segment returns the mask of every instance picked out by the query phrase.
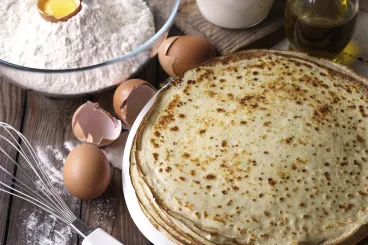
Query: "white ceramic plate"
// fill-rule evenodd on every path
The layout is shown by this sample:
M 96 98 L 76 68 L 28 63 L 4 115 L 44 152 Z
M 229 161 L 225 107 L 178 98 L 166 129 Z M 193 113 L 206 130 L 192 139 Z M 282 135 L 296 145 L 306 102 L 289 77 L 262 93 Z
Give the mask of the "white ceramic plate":
M 175 245 L 175 243 L 170 240 L 153 226 L 148 219 L 144 214 L 140 208 L 136 194 L 131 182 L 129 171 L 130 165 L 130 158 L 129 158 L 134 138 L 138 128 L 141 123 L 143 118 L 152 106 L 157 96 L 157 93 L 146 105 L 142 110 L 135 121 L 130 131 L 125 148 L 124 153 L 123 159 L 122 172 L 123 190 L 126 203 L 130 214 L 134 222 L 138 228 L 147 239 L 151 242 L 156 245 Z

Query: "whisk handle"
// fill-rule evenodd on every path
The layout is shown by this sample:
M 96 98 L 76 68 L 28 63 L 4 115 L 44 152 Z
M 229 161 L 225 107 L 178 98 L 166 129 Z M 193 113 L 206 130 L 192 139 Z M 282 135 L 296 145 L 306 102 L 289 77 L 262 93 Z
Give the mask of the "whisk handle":
M 124 245 L 103 230 L 99 228 L 95 230 L 90 234 L 83 240 L 82 245 Z

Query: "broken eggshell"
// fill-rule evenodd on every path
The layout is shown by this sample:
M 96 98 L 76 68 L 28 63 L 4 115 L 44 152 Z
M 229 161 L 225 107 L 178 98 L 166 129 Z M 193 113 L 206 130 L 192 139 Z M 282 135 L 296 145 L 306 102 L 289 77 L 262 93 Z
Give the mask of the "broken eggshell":
M 156 91 L 151 84 L 143 80 L 137 79 L 133 79 L 123 82 L 116 90 L 113 99 L 114 111 L 122 121 L 124 125 L 128 128 L 132 126 L 135 120 L 140 112 L 150 99 L 155 95 Z
M 121 122 L 100 107 L 97 103 L 93 103 L 89 101 L 88 102 L 79 107 L 75 113 L 72 120 L 72 126 L 73 132 L 76 138 L 85 143 L 93 144 L 99 147 L 107 146 L 115 141 L 119 136 L 121 132 L 122 128 Z
M 158 51 L 158 55 L 159 61 L 162 67 L 168 75 L 173 76 L 171 77 L 176 77 L 176 74 L 173 68 L 173 64 L 174 64 L 176 58 L 168 55 L 168 52 L 170 48 L 177 39 L 181 37 L 179 36 L 173 36 L 175 37 L 171 37 L 163 41 L 163 42 L 159 48 Z
M 187 35 L 188 36 L 178 36 L 169 38 L 164 41 L 161 45 L 159 49 L 158 55 L 160 63 L 162 67 L 166 72 L 168 74 L 173 77 L 183 75 L 183 73 L 193 68 L 197 67 L 204 62 L 215 57 L 216 57 L 216 49 L 212 43 L 203 37 Z

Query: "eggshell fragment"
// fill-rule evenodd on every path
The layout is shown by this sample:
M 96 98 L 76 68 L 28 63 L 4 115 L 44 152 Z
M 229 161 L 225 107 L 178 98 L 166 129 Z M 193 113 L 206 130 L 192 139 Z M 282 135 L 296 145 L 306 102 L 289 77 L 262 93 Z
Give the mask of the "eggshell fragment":
M 157 55 L 158 53 L 159 48 L 160 48 L 162 43 L 164 42 L 162 41 L 165 41 L 168 35 L 168 32 L 166 32 L 152 45 L 151 50 L 151 57 L 153 57 Z
M 204 62 L 212 58 L 216 57 L 216 50 L 213 44 L 206 39 L 202 37 L 196 36 L 188 36 L 172 37 L 164 41 L 160 47 L 158 55 L 160 63 L 163 68 L 169 75 L 174 77 L 182 75 L 185 72 L 193 68 L 197 67 Z
M 65 161 L 63 172 L 64 183 L 69 192 L 74 196 L 84 200 L 90 200 L 99 197 L 107 188 L 110 181 L 110 167 L 107 158 L 103 152 L 95 146 L 91 145 L 81 145 L 71 151 Z
M 159 61 L 162 67 L 169 76 L 175 77 L 177 76 L 173 68 L 173 67 L 176 57 L 168 56 L 168 52 L 170 48 L 177 39 L 181 37 L 179 36 L 175 36 L 167 39 L 162 43 L 158 50 L 158 55 Z
M 156 92 L 152 85 L 147 82 L 143 80 L 137 79 L 133 79 L 125 82 L 120 85 L 115 92 L 113 99 L 113 103 L 115 112 L 122 121 L 125 126 L 129 128 L 132 126 L 136 118 L 140 112 L 149 100 L 153 97 Z
M 81 141 L 86 143 L 90 143 L 100 147 L 106 146 L 114 142 L 119 136 L 121 132 L 122 128 L 121 122 L 100 107 L 97 103 L 93 103 L 88 101 L 88 102 L 79 107 L 74 114 L 72 121 L 72 127 L 74 135 Z
M 37 7 L 39 13 L 42 18 L 46 21 L 54 23 L 60 22 L 64 22 L 70 19 L 78 14 L 81 10 L 82 9 L 82 5 L 81 0 L 75 0 L 77 4 L 77 8 L 72 12 L 67 15 L 60 18 L 56 18 L 55 16 L 50 15 L 46 13 L 42 10 L 42 7 L 47 0 L 38 0 Z

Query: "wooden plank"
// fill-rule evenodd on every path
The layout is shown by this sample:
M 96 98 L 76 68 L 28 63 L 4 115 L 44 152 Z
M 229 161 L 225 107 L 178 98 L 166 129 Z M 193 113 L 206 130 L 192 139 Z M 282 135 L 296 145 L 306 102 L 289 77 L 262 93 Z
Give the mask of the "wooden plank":
M 221 54 L 230 53 L 245 48 L 250 45 L 255 43 L 272 33 L 283 27 L 283 21 L 285 1 L 283 0 L 276 0 L 268 17 L 261 23 L 251 28 L 234 30 L 222 28 L 212 24 L 203 17 L 199 10 L 195 0 L 183 0 L 175 20 L 176 26 L 186 34 L 203 36 L 213 42 Z M 156 0 L 158 6 L 162 6 L 156 8 L 163 11 L 158 11 L 158 15 L 166 16 L 169 10 L 165 7 L 166 1 Z
M 106 192 L 101 197 L 91 201 L 84 201 L 82 205 L 82 220 L 86 222 L 86 224 L 93 228 L 99 227 L 111 234 L 125 245 L 147 245 L 151 243 L 143 236 L 134 223 L 127 209 L 123 195 L 122 186 L 122 174 L 120 170 L 112 169 L 112 176 L 110 184 Z M 145 80 L 156 86 L 157 84 L 157 58 L 154 58 L 140 73 L 137 77 L 138 78 Z M 112 99 L 114 91 L 109 91 L 111 92 L 104 93 L 98 96 L 93 97 L 92 101 L 99 103 L 101 107 L 113 114 Z
M 63 145 L 66 140 L 76 142 L 71 130 L 71 119 L 74 112 L 87 98 L 71 99 L 54 99 L 48 98 L 33 92 L 29 92 L 27 100 L 26 111 L 24 122 L 23 132 L 38 153 L 41 159 L 49 169 L 50 175 L 55 181 L 54 186 L 71 209 L 74 214 L 79 215 L 80 211 L 80 201 L 70 195 L 64 188 L 62 181 L 62 171 L 63 161 L 68 152 Z M 38 244 L 43 245 L 54 244 L 75 245 L 77 241 L 77 236 L 72 232 L 70 228 L 63 223 L 55 220 L 46 213 L 28 203 L 15 197 L 12 204 L 8 236 L 5 244 L 10 245 L 34 245 Z M 24 181 L 25 177 L 18 171 L 16 176 Z M 27 166 L 24 161 L 19 161 L 23 168 Z
M 5 81 L 4 79 L 0 78 L 0 121 L 7 123 L 11 125 L 15 128 L 19 130 L 21 126 L 21 123 L 24 111 L 24 102 L 26 93 L 19 88 Z M 9 211 L 9 207 L 11 200 L 10 196 L 1 192 L 0 193 L 0 245 L 3 244 L 6 237 L 7 225 Z M 5 167 L 8 171 L 13 173 L 14 169 L 14 165 L 9 162 L 4 155 L 0 153 L 0 166 Z M 0 139 L 0 146 L 12 157 L 16 158 L 16 151 L 7 146 Z M 0 170 L 0 180 L 9 183 L 10 179 L 7 177 Z M 0 129 L 0 133 L 2 132 Z

